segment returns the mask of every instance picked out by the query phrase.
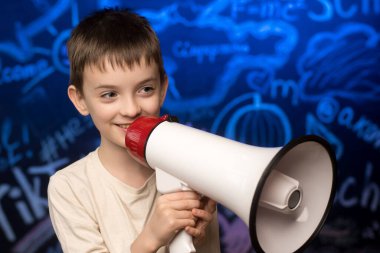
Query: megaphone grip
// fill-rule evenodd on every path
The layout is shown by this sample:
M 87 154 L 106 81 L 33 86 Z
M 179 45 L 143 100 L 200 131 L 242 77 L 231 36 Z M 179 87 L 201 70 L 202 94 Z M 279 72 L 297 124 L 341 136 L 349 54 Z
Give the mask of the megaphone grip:
M 195 246 L 194 248 L 192 236 L 188 234 L 183 230 L 177 234 L 171 242 L 169 246 L 169 252 L 172 253 L 195 253 L 196 251 Z
M 187 184 L 183 182 L 162 170 L 156 167 L 155 166 L 156 176 L 157 188 L 160 193 L 165 194 L 173 192 L 182 191 L 188 191 L 192 190 L 187 186 Z M 176 235 L 169 245 L 169 253 L 191 253 L 196 252 L 195 248 L 193 244 L 192 236 L 188 234 L 183 230 Z

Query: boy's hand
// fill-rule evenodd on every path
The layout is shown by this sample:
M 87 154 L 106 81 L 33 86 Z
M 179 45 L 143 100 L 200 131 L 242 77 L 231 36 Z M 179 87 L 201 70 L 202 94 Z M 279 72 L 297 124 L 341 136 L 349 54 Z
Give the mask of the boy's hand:
M 202 244 L 205 239 L 206 235 L 206 229 L 210 222 L 212 221 L 214 212 L 216 211 L 216 202 L 204 196 L 201 200 L 201 208 L 194 208 L 192 211 L 193 216 L 197 218 L 197 221 L 195 226 L 186 226 L 185 231 L 189 234 L 193 236 L 193 242 L 195 246 L 198 246 Z
M 200 196 L 196 192 L 188 191 L 183 191 L 163 195 L 158 198 L 152 214 L 144 229 L 151 241 L 150 241 L 154 246 L 157 249 L 162 246 L 167 245 L 177 232 L 187 227 L 194 227 L 196 224 L 194 216 L 207 219 L 208 215 L 202 210 L 200 210 L 201 204 Z M 196 233 L 202 229 L 196 229 Z

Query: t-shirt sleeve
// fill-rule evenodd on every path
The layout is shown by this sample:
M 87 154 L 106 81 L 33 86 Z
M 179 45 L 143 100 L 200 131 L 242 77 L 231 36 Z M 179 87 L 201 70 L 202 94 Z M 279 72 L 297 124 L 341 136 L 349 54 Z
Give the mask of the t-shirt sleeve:
M 90 194 L 84 190 L 77 192 L 73 190 L 73 188 L 68 179 L 62 175 L 50 177 L 48 188 L 48 198 L 49 212 L 53 227 L 62 247 L 63 252 L 68 253 L 88 252 L 97 253 L 103 252 L 101 253 L 109 252 L 105 244 L 94 216 L 89 207 L 84 204 L 81 200 L 86 198 L 86 194 Z

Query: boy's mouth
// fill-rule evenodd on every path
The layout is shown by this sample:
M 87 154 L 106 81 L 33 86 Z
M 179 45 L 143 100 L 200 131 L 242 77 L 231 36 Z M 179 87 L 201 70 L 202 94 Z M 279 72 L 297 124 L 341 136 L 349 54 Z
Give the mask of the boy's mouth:
M 126 131 L 129 125 L 130 124 L 117 124 L 117 126 L 118 126 L 124 130 Z

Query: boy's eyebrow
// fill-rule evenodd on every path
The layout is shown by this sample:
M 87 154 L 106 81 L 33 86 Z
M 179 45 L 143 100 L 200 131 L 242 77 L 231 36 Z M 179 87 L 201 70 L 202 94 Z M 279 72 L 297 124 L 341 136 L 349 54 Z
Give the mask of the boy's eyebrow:
M 116 86 L 117 85 L 105 84 L 96 84 L 98 85 L 94 88 L 97 89 L 106 89 L 115 88 Z
M 95 88 L 96 89 L 113 88 L 117 87 L 117 85 L 111 84 L 102 83 L 98 83 Z M 141 81 L 137 83 L 137 85 L 141 85 L 147 83 L 151 81 L 156 81 L 159 79 L 155 77 L 150 77 L 145 79 L 144 79 Z
M 154 76 L 150 77 L 147 78 L 142 80 L 143 81 L 138 82 L 138 85 L 147 83 L 153 81 L 153 82 L 159 80 L 159 78 Z

